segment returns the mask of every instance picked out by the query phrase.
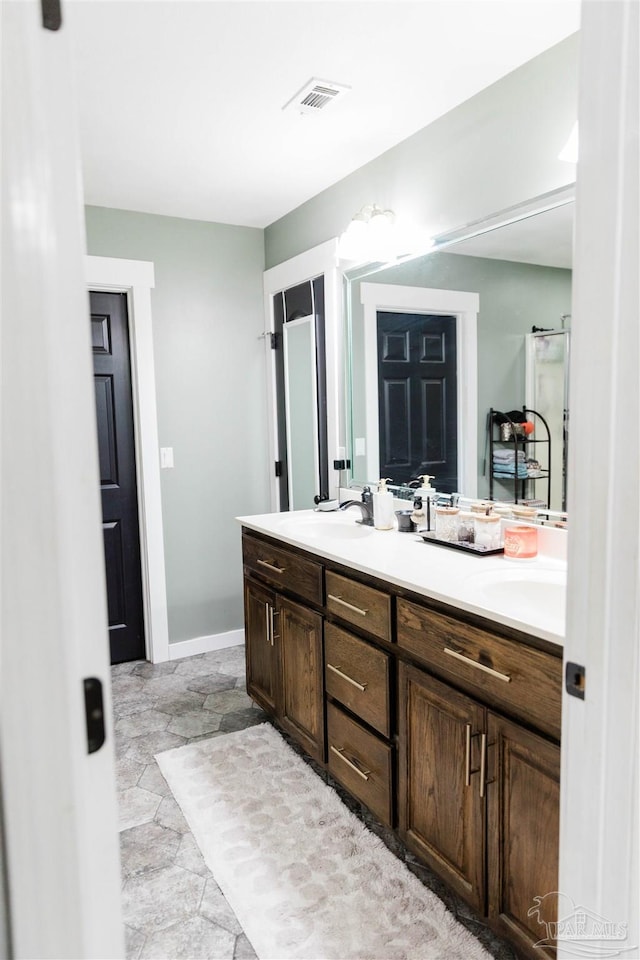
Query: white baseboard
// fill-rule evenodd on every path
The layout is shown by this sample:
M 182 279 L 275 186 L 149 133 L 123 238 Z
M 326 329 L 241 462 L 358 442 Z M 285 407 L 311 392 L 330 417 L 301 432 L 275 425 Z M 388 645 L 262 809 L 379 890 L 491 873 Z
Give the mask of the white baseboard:
M 174 660 L 244 644 L 244 630 L 240 629 L 218 634 L 199 637 L 169 644 L 169 660 Z

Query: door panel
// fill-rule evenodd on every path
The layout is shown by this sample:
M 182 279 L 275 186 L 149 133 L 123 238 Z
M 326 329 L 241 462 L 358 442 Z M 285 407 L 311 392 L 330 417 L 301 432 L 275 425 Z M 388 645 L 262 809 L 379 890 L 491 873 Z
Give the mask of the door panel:
M 281 688 L 282 692 L 281 721 L 284 728 L 301 743 L 307 752 L 320 762 L 324 762 L 324 713 L 323 706 L 324 690 L 321 616 L 295 603 L 278 597 L 277 602 L 279 637 L 281 657 Z
M 275 594 L 245 577 L 244 590 L 245 614 L 245 645 L 247 684 L 247 693 L 270 714 L 278 714 L 277 636 L 273 626 L 273 614 L 275 610 Z
M 399 703 L 403 705 L 399 717 L 399 828 L 405 843 L 482 913 L 485 901 L 484 865 L 485 805 L 480 795 L 477 772 L 479 764 L 478 735 L 483 729 L 485 710 L 472 700 L 415 668 L 402 663 L 399 667 Z M 469 784 L 466 780 L 467 733 L 469 727 Z
M 93 355 L 97 429 L 102 503 L 111 663 L 145 658 L 145 653 L 133 413 L 126 295 L 121 293 L 90 293 L 90 315 Z
M 546 945 L 534 946 L 539 941 L 547 940 L 548 924 L 557 921 L 560 747 L 505 719 L 489 714 L 488 734 L 489 772 L 490 781 L 487 788 L 489 828 L 489 912 L 508 936 L 533 955 L 555 957 L 555 941 L 549 941 Z
M 405 483 L 419 474 L 436 475 L 438 490 L 452 493 L 457 487 L 457 370 L 456 319 L 452 316 L 394 313 L 379 311 L 377 318 L 380 475 L 391 477 L 396 483 Z

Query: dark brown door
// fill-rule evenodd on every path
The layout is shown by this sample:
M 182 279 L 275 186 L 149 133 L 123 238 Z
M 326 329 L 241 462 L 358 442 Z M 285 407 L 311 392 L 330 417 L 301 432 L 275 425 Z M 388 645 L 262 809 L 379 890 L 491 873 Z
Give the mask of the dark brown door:
M 317 614 L 295 603 L 278 597 L 277 606 L 280 649 L 282 702 L 280 719 L 283 727 L 302 745 L 308 754 L 320 761 L 324 762 L 324 715 L 323 704 L 324 694 L 322 640 L 322 618 Z
M 145 658 L 135 451 L 127 307 L 126 294 L 90 292 L 90 307 L 103 523 L 111 662 L 116 663 Z
M 405 483 L 421 474 L 436 476 L 436 488 L 443 493 L 457 491 L 457 392 L 456 317 L 448 316 L 377 312 L 379 423 L 380 476 L 392 478 L 396 483 Z
M 490 714 L 488 729 L 488 838 L 489 913 L 508 937 L 532 957 L 556 956 L 555 940 L 547 938 L 557 920 L 560 747 L 507 720 Z
M 272 592 L 246 578 L 244 584 L 245 620 L 245 644 L 247 687 L 247 693 L 265 710 L 274 716 L 277 712 L 277 683 L 278 679 L 277 666 L 277 635 L 275 611 L 275 596 Z
M 485 901 L 484 867 L 485 801 L 481 798 L 478 771 L 480 734 L 484 729 L 484 709 L 471 699 L 415 668 L 401 663 L 399 669 L 399 702 L 402 706 L 399 717 L 399 828 L 405 843 L 482 913 Z

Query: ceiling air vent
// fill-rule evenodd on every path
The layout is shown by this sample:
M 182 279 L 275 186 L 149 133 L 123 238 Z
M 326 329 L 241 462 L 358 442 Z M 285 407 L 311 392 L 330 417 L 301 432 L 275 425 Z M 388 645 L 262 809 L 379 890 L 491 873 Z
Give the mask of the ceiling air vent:
M 325 109 L 332 103 L 346 94 L 351 88 L 347 86 L 312 78 L 291 100 L 286 103 L 282 109 L 297 112 L 301 114 L 318 114 L 321 110 Z

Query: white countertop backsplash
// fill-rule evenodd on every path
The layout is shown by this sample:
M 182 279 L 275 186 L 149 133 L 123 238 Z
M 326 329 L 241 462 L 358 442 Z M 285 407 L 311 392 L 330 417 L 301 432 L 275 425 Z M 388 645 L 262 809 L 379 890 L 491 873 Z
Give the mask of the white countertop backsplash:
M 424 542 L 418 534 L 368 529 L 367 534 L 352 538 L 318 536 L 321 524 L 355 523 L 358 518 L 355 509 L 346 512 L 322 514 L 309 510 L 240 517 L 236 518 L 243 526 L 395 585 L 562 646 L 565 634 L 566 554 L 567 530 L 538 527 L 538 556 L 531 560 L 511 560 L 500 555 L 489 556 L 467 555 L 461 551 Z

